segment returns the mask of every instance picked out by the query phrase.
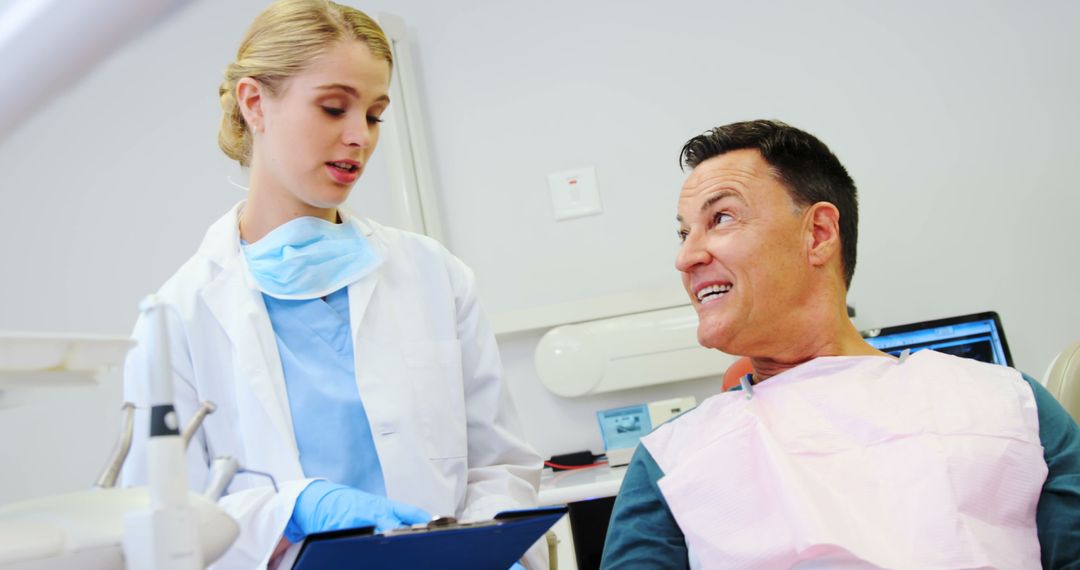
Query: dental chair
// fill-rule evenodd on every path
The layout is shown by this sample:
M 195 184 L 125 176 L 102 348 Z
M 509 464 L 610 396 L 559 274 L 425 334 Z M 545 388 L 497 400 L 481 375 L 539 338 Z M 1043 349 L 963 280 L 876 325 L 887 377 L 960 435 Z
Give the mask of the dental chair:
M 749 357 L 740 357 L 728 367 L 722 377 L 722 391 L 726 391 L 735 386 L 740 385 L 740 379 L 748 374 L 753 373 L 753 367 Z
M 1044 378 L 1045 385 L 1048 390 L 1079 424 L 1080 422 L 1080 341 L 1072 344 L 1060 353 L 1051 364 Z

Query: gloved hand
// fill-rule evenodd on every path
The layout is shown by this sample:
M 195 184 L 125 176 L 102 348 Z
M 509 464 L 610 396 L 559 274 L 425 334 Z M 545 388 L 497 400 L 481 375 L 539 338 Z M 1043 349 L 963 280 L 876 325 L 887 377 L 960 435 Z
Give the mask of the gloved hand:
M 517 562 L 508 570 L 525 570 L 524 566 L 519 562 Z
M 432 516 L 422 509 L 342 485 L 320 480 L 312 483 L 300 494 L 295 504 L 292 516 L 285 530 L 284 537 L 295 544 L 310 534 L 319 532 L 375 525 L 379 532 L 407 525 L 430 522 Z

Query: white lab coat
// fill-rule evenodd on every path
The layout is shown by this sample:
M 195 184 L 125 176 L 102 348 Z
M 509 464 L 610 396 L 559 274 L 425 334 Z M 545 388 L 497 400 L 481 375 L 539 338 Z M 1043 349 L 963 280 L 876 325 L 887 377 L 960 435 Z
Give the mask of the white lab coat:
M 356 374 L 390 498 L 461 519 L 489 518 L 499 510 L 534 507 L 542 459 L 519 438 L 515 412 L 501 377 L 501 364 L 494 337 L 477 301 L 471 270 L 432 239 L 361 220 L 342 210 L 343 223 L 355 223 L 384 259 L 381 267 L 348 288 Z M 163 286 L 158 295 L 167 306 L 177 413 L 185 422 L 202 400 L 213 401 L 218 410 L 208 417 L 188 448 L 189 486 L 199 491 L 205 486 L 209 462 L 216 456 L 234 456 L 243 467 L 272 474 L 280 490 L 275 494 L 267 478 L 239 473 L 219 504 L 241 524 L 238 540 L 215 566 L 229 568 L 265 567 L 291 515 L 296 498 L 309 482 L 302 471 L 275 337 L 265 305 L 240 249 L 238 218 L 242 202 L 211 226 L 196 254 Z M 152 327 L 140 318 L 133 335 L 138 342 L 125 363 L 125 397 L 141 407 L 137 425 L 146 425 Z M 124 485 L 146 484 L 145 436 L 136 438 L 122 474 Z M 526 565 L 539 568 L 545 556 L 535 547 Z

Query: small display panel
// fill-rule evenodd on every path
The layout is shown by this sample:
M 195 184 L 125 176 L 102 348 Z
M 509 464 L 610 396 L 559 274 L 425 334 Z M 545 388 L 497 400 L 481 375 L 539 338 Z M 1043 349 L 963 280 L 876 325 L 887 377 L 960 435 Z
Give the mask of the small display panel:
M 640 438 L 652 431 L 652 425 L 647 404 L 638 405 L 599 411 L 597 415 L 605 448 L 607 450 L 627 448 L 632 448 L 636 446 Z

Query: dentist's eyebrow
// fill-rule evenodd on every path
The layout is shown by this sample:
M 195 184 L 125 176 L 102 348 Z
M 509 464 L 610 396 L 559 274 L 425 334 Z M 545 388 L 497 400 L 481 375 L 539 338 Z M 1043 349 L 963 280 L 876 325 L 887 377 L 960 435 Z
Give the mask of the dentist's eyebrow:
M 720 190 L 705 200 L 701 206 L 699 211 L 704 212 L 706 211 L 718 202 L 727 198 L 734 198 L 740 202 L 744 202 L 741 195 L 736 192 L 729 190 Z M 684 221 L 681 215 L 677 215 L 676 219 L 681 225 Z
M 340 90 L 345 92 L 354 98 L 359 99 L 361 94 L 354 88 L 348 85 L 337 83 L 332 84 L 322 85 L 316 88 L 321 91 L 332 90 Z M 388 95 L 385 94 L 376 99 L 376 102 L 389 102 L 390 100 Z

